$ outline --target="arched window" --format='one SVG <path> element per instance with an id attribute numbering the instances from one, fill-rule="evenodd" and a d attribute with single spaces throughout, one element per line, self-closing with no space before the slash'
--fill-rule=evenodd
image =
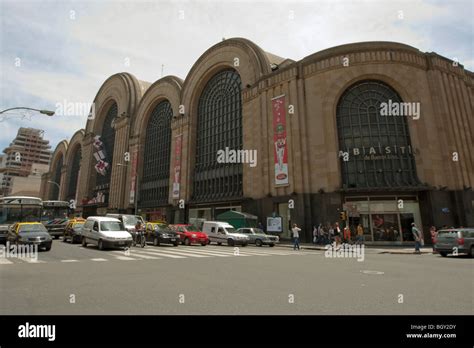
<path id="1" fill-rule="evenodd" d="M 69 182 L 67 196 L 67 200 L 75 199 L 76 197 L 77 183 L 80 169 L 81 155 L 81 146 L 77 145 L 73 152 L 71 164 L 68 166 L 69 176 Z"/>
<path id="2" fill-rule="evenodd" d="M 109 189 L 111 174 L 113 167 L 113 157 L 115 137 L 115 130 L 113 126 L 113 122 L 114 122 L 118 112 L 117 104 L 114 102 L 110 107 L 105 118 L 101 134 L 98 134 L 102 143 L 102 146 L 105 151 L 105 157 L 104 161 L 109 163 L 104 176 L 102 173 L 97 172 L 96 181 L 96 186 L 95 190 L 103 190 L 107 191 Z M 104 196 L 108 199 L 108 193 Z"/>
<path id="3" fill-rule="evenodd" d="M 388 115 L 381 110 L 390 110 L 393 105 L 402 103 L 402 100 L 395 90 L 383 82 L 377 81 L 363 81 L 355 84 L 347 89 L 341 97 L 337 106 L 337 122 L 342 175 L 343 189 L 374 188 L 394 188 L 418 186 L 420 184 L 416 174 L 416 169 L 411 144 L 406 115 L 402 116 L 394 114 Z"/>
<path id="4" fill-rule="evenodd" d="M 56 162 L 54 169 L 52 181 L 58 184 L 59 185 L 61 185 L 61 171 L 63 164 L 63 155 L 60 155 L 59 159 Z M 50 183 L 51 187 L 50 191 L 50 195 L 49 199 L 52 200 L 58 200 L 60 199 L 59 194 L 59 188 L 56 184 Z"/>
<path id="5" fill-rule="evenodd" d="M 205 201 L 211 199 L 242 197 L 242 163 L 217 163 L 217 150 L 223 150 L 227 147 L 231 150 L 242 150 L 242 117 L 241 80 L 239 74 L 234 70 L 223 70 L 214 75 L 208 82 L 204 88 L 198 103 L 196 153 L 195 169 L 194 173 L 193 200 L 198 201 Z"/>
<path id="6" fill-rule="evenodd" d="M 142 180 L 140 184 L 140 188 L 139 203 L 140 207 L 154 207 L 152 206 L 167 204 L 168 200 L 169 185 L 170 167 L 171 133 L 171 121 L 173 114 L 171 104 L 167 101 L 162 101 L 152 111 L 146 127 L 146 134 L 144 151 L 143 172 Z"/>

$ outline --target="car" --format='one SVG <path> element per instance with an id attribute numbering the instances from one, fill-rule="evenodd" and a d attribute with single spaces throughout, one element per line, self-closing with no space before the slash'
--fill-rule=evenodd
<path id="1" fill-rule="evenodd" d="M 208 235 L 198 230 L 194 225 L 188 224 L 175 224 L 169 226 L 178 234 L 183 245 L 200 244 L 203 246 L 209 245 L 209 240 Z"/>
<path id="2" fill-rule="evenodd" d="M 87 219 L 82 229 L 81 241 L 84 248 L 89 244 L 97 245 L 98 249 L 102 250 L 106 248 L 112 248 L 116 247 L 121 248 L 129 248 L 132 243 L 132 236 L 125 228 L 120 220 L 111 217 L 91 216 L 87 218 Z"/>
<path id="3" fill-rule="evenodd" d="M 135 227 L 137 223 L 137 222 L 141 222 L 142 226 L 144 226 L 145 222 L 142 216 L 138 215 L 128 214 L 119 214 L 109 213 L 105 215 L 107 216 L 105 217 L 111 217 L 119 219 L 122 223 L 126 230 L 127 231 L 131 234 L 134 239 L 135 237 Z"/>
<path id="4" fill-rule="evenodd" d="M 42 223 L 38 222 L 26 222 L 24 223 L 15 223 L 10 229 L 7 236 L 7 242 L 11 245 L 15 244 L 16 245 L 20 244 L 37 245 L 39 249 L 44 249 L 48 252 L 52 246 L 52 236 L 48 232 L 46 228 Z"/>
<path id="5" fill-rule="evenodd" d="M 266 234 L 262 229 L 253 227 L 244 227 L 236 230 L 237 233 L 246 234 L 249 238 L 249 244 L 254 244 L 259 247 L 264 245 L 268 245 L 272 247 L 279 242 L 279 238 L 280 237 Z"/>
<path id="6" fill-rule="evenodd" d="M 239 245 L 244 247 L 248 245 L 249 241 L 249 237 L 245 234 L 237 233 L 234 227 L 227 222 L 215 221 L 204 221 L 202 231 L 208 235 L 210 242 L 208 243 L 214 242 L 221 246 L 224 243 L 230 246 Z"/>
<path id="7" fill-rule="evenodd" d="M 434 251 L 438 253 L 443 257 L 445 257 L 449 254 L 455 254 L 453 255 L 463 254 L 467 254 L 472 257 L 474 256 L 474 228 L 454 228 L 452 229 L 445 229 L 439 230 L 436 238 L 434 247 Z"/>
<path id="8" fill-rule="evenodd" d="M 76 242 L 81 242 L 82 230 L 86 220 L 82 218 L 75 218 L 75 219 L 68 220 L 70 221 L 66 224 L 65 230 L 63 234 L 63 241 L 65 241 L 69 240 L 72 245 Z"/>
<path id="9" fill-rule="evenodd" d="M 147 222 L 145 232 L 146 242 L 152 242 L 154 246 L 158 246 L 162 244 L 171 244 L 175 246 L 175 247 L 179 245 L 180 241 L 180 236 L 176 232 L 172 230 L 168 224 L 161 222 Z"/>

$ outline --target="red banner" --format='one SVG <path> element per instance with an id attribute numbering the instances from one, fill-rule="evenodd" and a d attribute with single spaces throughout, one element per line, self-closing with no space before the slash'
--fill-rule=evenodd
<path id="1" fill-rule="evenodd" d="M 286 185 L 289 183 L 288 176 L 288 164 L 287 141 L 286 119 L 285 96 L 281 95 L 272 99 L 273 125 L 274 162 L 275 172 L 275 185 Z"/>
<path id="2" fill-rule="evenodd" d="M 182 143 L 182 136 L 181 134 L 177 136 L 176 135 L 175 142 L 174 157 L 173 186 L 173 193 L 172 197 L 175 198 L 179 198 L 180 194 L 180 175 L 181 165 Z"/>
<path id="3" fill-rule="evenodd" d="M 131 169 L 130 193 L 130 195 L 129 203 L 134 205 L 135 201 L 136 189 L 137 174 L 138 154 L 138 148 L 139 147 L 135 146 L 132 152 Z"/>

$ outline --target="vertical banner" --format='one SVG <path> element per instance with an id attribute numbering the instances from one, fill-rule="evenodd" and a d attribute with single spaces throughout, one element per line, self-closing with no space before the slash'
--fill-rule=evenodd
<path id="1" fill-rule="evenodd" d="M 137 174 L 138 154 L 138 146 L 135 145 L 133 150 L 132 153 L 131 163 L 130 190 L 130 194 L 129 203 L 134 205 L 135 201 L 136 190 Z"/>
<path id="2" fill-rule="evenodd" d="M 286 185 L 289 183 L 288 174 L 288 165 L 287 142 L 286 119 L 285 98 L 285 94 L 272 99 L 273 125 L 274 162 L 275 172 L 275 185 Z"/>
<path id="3" fill-rule="evenodd" d="M 179 135 L 175 137 L 174 161 L 173 172 L 174 172 L 173 179 L 173 191 L 172 196 L 175 200 L 175 198 L 179 198 L 180 194 L 180 176 L 181 164 L 182 142 L 182 134 Z"/>

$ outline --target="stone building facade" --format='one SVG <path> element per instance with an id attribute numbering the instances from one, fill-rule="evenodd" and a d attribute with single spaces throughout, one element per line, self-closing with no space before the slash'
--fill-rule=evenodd
<path id="1" fill-rule="evenodd" d="M 266 52 L 248 39 L 236 38 L 223 41 L 208 49 L 196 62 L 184 80 L 169 75 L 151 84 L 137 79 L 129 73 L 119 73 L 106 80 L 94 98 L 95 114 L 87 122 L 85 129 L 76 132 L 70 142 L 62 141 L 54 152 L 50 171 L 43 179 L 43 197 L 51 198 L 48 179 L 60 183 L 60 199 L 76 199 L 77 210 L 85 215 L 136 211 L 151 220 L 164 219 L 170 222 L 186 222 L 193 218 L 214 219 L 221 212 L 232 209 L 254 214 L 265 226 L 267 221 L 282 225 L 282 237 L 289 237 L 288 226 L 295 222 L 303 227 L 303 240 L 310 241 L 314 224 L 338 221 L 342 210 L 348 212 L 350 225 L 363 224 L 367 241 L 402 243 L 410 240 L 409 226 L 413 221 L 422 226 L 426 234 L 430 225 L 474 226 L 474 131 L 474 75 L 461 65 L 435 53 L 424 53 L 410 46 L 389 42 L 371 42 L 343 45 L 315 53 L 299 61 L 281 58 Z M 218 163 L 217 152 L 226 148 L 233 150 L 255 150 L 257 163 Z M 390 108 L 391 115 L 380 115 L 382 102 Z M 283 170 L 279 180 L 275 172 Z"/>

